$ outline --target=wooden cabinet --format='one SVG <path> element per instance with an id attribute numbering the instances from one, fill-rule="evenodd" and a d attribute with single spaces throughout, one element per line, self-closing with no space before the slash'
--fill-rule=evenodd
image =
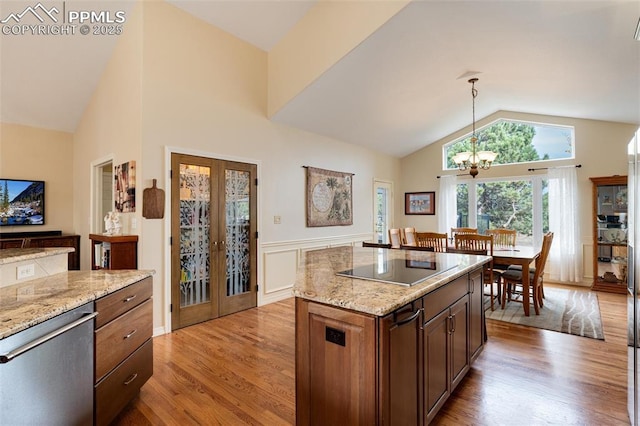
<path id="1" fill-rule="evenodd" d="M 63 234 L 59 231 L 44 231 L 42 232 L 35 232 L 13 233 L 0 234 L 0 249 L 15 248 L 21 248 L 25 243 L 27 247 L 36 248 L 67 247 L 75 248 L 73 252 L 68 253 L 68 270 L 80 270 L 80 235 Z"/>
<path id="2" fill-rule="evenodd" d="M 421 420 L 422 394 L 421 390 L 422 376 L 422 298 L 403 307 L 381 319 L 380 324 L 380 376 L 379 380 L 380 398 L 380 424 L 389 425 L 410 425 L 419 424 Z"/>
<path id="3" fill-rule="evenodd" d="M 375 317 L 311 302 L 296 298 L 296 325 L 301 330 L 296 339 L 296 392 L 297 398 L 296 425 L 376 424 L 376 326 Z"/>
<path id="4" fill-rule="evenodd" d="M 484 347 L 484 316 L 482 290 L 482 268 L 478 268 L 383 317 L 378 317 L 322 304 L 296 297 L 296 420 L 298 425 L 352 424 L 382 425 L 421 425 L 430 422 L 469 370 L 471 364 Z"/>
<path id="5" fill-rule="evenodd" d="M 89 237 L 91 241 L 91 264 L 93 270 L 100 269 L 109 269 L 113 270 L 122 269 L 137 269 L 138 258 L 137 253 L 137 249 L 138 235 L 123 235 L 111 236 L 96 234 L 90 234 Z"/>
<path id="6" fill-rule="evenodd" d="M 94 413 L 96 425 L 108 424 L 139 391 L 142 386 L 151 376 L 153 372 L 152 323 L 153 325 L 152 300 L 152 278 L 147 278 L 97 300 L 95 304 L 95 310 L 98 314 L 95 323 L 95 368 Z"/>
<path id="7" fill-rule="evenodd" d="M 627 288 L 627 176 L 611 176 L 607 177 L 590 177 L 593 185 L 593 270 L 593 290 L 605 291 L 626 294 Z"/>
<path id="8" fill-rule="evenodd" d="M 424 297 L 425 316 L 423 328 L 424 336 L 424 370 L 425 384 L 424 402 L 426 422 L 430 422 L 468 371 L 470 363 L 469 348 L 469 322 L 470 312 L 469 279 L 466 275 Z"/>

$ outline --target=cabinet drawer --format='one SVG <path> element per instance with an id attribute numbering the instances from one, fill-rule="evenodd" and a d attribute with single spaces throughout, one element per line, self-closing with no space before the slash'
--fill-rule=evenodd
<path id="1" fill-rule="evenodd" d="M 424 322 L 428 321 L 457 301 L 461 297 L 468 293 L 469 289 L 469 284 L 468 275 L 463 275 L 452 282 L 428 294 L 424 298 Z"/>
<path id="2" fill-rule="evenodd" d="M 152 299 L 148 300 L 135 308 L 124 314 L 117 319 L 96 330 L 95 335 L 95 352 L 96 360 L 95 373 L 96 381 L 98 381 L 125 358 L 135 351 L 136 349 L 148 339 L 152 337 Z"/>
<path id="3" fill-rule="evenodd" d="M 99 383 L 95 386 L 95 416 L 96 420 L 95 424 L 99 425 L 108 424 L 126 405 L 139 391 L 142 386 L 153 374 L 153 343 L 151 338 L 136 351 Z"/>
<path id="4" fill-rule="evenodd" d="M 96 318 L 95 326 L 98 328 L 111 321 L 134 307 L 139 305 L 152 296 L 152 280 L 150 276 L 140 281 L 99 299 L 95 302 L 96 310 L 99 314 Z"/>

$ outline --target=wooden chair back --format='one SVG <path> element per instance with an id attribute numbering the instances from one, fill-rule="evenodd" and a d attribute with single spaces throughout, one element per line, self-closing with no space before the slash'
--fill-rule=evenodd
<path id="1" fill-rule="evenodd" d="M 494 246 L 493 236 L 487 235 L 482 235 L 475 233 L 477 234 L 456 234 L 454 238 L 456 250 L 457 249 L 484 250 L 487 255 L 493 256 L 493 252 Z"/>
<path id="2" fill-rule="evenodd" d="M 449 252 L 472 254 L 478 254 L 492 256 L 492 260 L 487 264 L 485 266 L 483 275 L 484 281 L 484 285 L 490 287 L 490 304 L 492 312 L 494 309 L 494 294 L 493 290 L 494 276 L 494 272 L 495 272 L 495 276 L 498 280 L 498 288 L 500 285 L 500 272 L 498 271 L 494 271 L 493 261 L 494 243 L 492 235 L 482 235 L 475 233 L 477 234 L 455 234 L 455 246 L 453 250 L 449 250 Z"/>
<path id="3" fill-rule="evenodd" d="M 547 232 L 543 238 L 543 242 L 540 255 L 536 261 L 536 268 L 534 277 L 534 281 L 538 282 L 542 280 L 544 272 L 554 235 L 554 232 Z"/>
<path id="4" fill-rule="evenodd" d="M 412 246 L 413 246 L 417 245 L 416 238 L 416 229 L 413 227 L 407 227 L 403 229 L 403 245 Z"/>
<path id="5" fill-rule="evenodd" d="M 392 228 L 388 230 L 389 234 L 389 241 L 391 245 L 391 248 L 401 248 L 402 242 L 402 237 L 401 232 L 399 228 Z"/>
<path id="6" fill-rule="evenodd" d="M 446 252 L 449 247 L 448 242 L 447 233 L 425 232 L 418 232 L 415 234 L 416 238 L 417 246 L 422 247 L 432 247 L 434 251 L 439 252 Z"/>
<path id="7" fill-rule="evenodd" d="M 515 247 L 516 243 L 516 239 L 517 231 L 509 229 L 501 228 L 497 228 L 495 229 L 489 229 L 485 231 L 485 235 L 493 235 L 494 239 L 494 247 L 499 248 L 511 248 Z"/>
<path id="8" fill-rule="evenodd" d="M 478 232 L 477 228 L 461 227 L 457 228 L 451 228 L 451 238 L 455 238 L 456 235 L 471 234 L 478 234 Z"/>

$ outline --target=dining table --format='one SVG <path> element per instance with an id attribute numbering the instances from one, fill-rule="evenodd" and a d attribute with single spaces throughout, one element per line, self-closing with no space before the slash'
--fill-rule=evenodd
<path id="1" fill-rule="evenodd" d="M 540 256 L 542 247 L 522 246 L 515 246 L 506 248 L 494 248 L 493 255 L 493 262 L 494 266 L 498 265 L 502 266 L 521 265 L 522 269 L 523 304 L 525 317 L 530 315 L 530 282 L 529 265 L 533 262 Z"/>

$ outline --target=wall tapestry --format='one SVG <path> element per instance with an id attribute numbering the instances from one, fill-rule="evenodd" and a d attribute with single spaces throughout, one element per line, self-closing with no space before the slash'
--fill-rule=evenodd
<path id="1" fill-rule="evenodd" d="M 311 167 L 307 167 L 307 227 L 313 227 L 353 225 L 352 202 L 352 173 L 346 173 L 327 170 Z"/>
<path id="2" fill-rule="evenodd" d="M 115 211 L 124 213 L 135 212 L 136 203 L 135 202 L 135 161 L 131 161 L 114 167 L 114 185 Z"/>

